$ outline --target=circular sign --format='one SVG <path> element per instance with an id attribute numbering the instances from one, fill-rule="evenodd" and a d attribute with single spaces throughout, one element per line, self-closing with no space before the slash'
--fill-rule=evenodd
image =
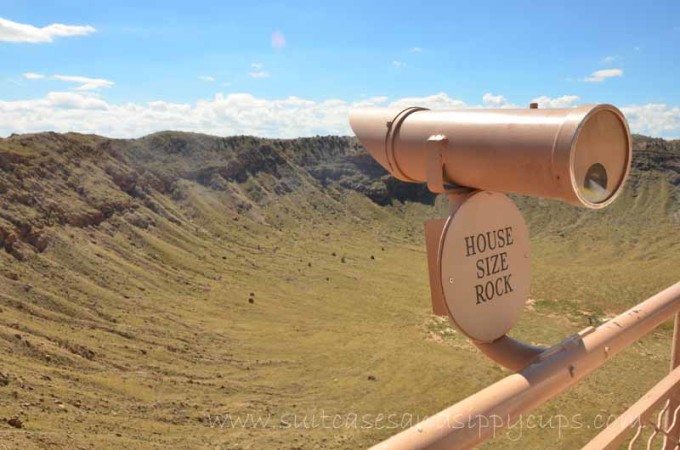
<path id="1" fill-rule="evenodd" d="M 444 298 L 450 316 L 455 325 L 467 336 L 480 342 L 492 342 L 507 333 L 516 322 L 529 295 L 530 281 L 530 246 L 528 229 L 519 210 L 507 196 L 499 193 L 480 191 L 468 197 L 448 219 L 443 230 L 439 252 L 439 266 Z"/>

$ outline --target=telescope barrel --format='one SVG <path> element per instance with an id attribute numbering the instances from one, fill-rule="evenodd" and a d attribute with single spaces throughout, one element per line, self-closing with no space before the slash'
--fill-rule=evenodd
<path id="1" fill-rule="evenodd" d="M 423 108 L 359 108 L 350 113 L 350 124 L 358 138 L 376 160 L 396 178 L 410 182 L 427 182 L 432 173 L 432 158 L 439 158 L 445 183 L 477 189 L 560 199 L 569 203 L 590 208 L 602 208 L 611 203 L 621 190 L 630 169 L 632 151 L 630 131 L 622 112 L 612 105 L 601 104 L 562 109 L 475 109 L 434 111 Z"/>

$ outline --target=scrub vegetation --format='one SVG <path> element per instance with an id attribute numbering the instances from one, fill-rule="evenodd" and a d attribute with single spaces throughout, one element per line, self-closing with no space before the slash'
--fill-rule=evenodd
<path id="1" fill-rule="evenodd" d="M 422 221 L 445 215 L 447 205 L 420 186 L 404 184 L 387 176 L 354 139 L 339 137 L 278 140 L 165 132 L 130 141 L 75 134 L 20 135 L 0 140 L 0 449 L 167 449 L 342 449 L 367 447 L 509 374 L 484 357 L 444 319 L 431 316 Z M 589 211 L 552 201 L 514 197 L 527 219 L 532 238 L 533 268 L 532 294 L 513 336 L 548 346 L 588 326 L 598 324 L 680 279 L 680 142 L 636 136 L 633 174 L 621 198 L 605 211 Z M 508 433 L 502 432 L 486 448 L 574 449 L 595 435 L 603 417 L 622 412 L 667 372 L 672 327 L 668 323 L 561 397 L 549 403 Z"/>

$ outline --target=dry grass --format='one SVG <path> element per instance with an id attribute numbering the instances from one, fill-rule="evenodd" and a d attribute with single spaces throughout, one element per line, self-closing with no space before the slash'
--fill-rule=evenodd
<path id="1" fill-rule="evenodd" d="M 9 375 L 9 384 L 0 387 L 0 418 L 21 418 L 22 430 L 0 422 L 0 449 L 100 448 L 163 449 L 362 448 L 393 434 L 399 427 L 440 410 L 506 375 L 444 322 L 430 315 L 425 256 L 421 235 L 422 220 L 444 210 L 416 203 L 379 207 L 360 194 L 331 186 L 324 188 L 304 176 L 294 192 L 272 195 L 276 181 L 261 173 L 227 190 L 216 190 L 184 178 L 172 195 L 152 191 L 144 201 L 123 199 L 142 205 L 113 215 L 97 226 L 52 225 L 53 241 L 47 251 L 20 261 L 0 251 L 0 371 Z M 583 213 L 566 206 L 520 199 L 533 235 L 533 310 L 527 310 L 513 334 L 532 343 L 552 344 L 604 317 L 623 310 L 680 278 L 680 251 L 675 217 L 677 188 L 655 175 L 639 174 L 640 186 L 632 186 L 617 205 L 604 213 Z M 567 394 L 536 412 L 545 416 L 582 414 L 582 428 L 523 430 L 521 444 L 515 440 L 517 429 L 487 445 L 491 448 L 576 448 L 597 432 L 588 428 L 599 414 L 619 414 L 667 371 L 669 330 L 667 326 L 635 346 Z M 238 212 L 235 201 L 252 201 L 255 190 L 262 198 L 250 210 Z M 105 199 L 114 185 L 91 183 Z M 140 227 L 139 217 L 152 225 Z"/>

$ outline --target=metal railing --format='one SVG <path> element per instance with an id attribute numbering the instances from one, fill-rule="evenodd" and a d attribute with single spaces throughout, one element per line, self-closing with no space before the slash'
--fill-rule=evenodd
<path id="1" fill-rule="evenodd" d="M 640 399 L 585 446 L 582 450 L 606 450 L 622 448 L 634 449 L 641 448 L 652 449 L 654 444 L 662 444 L 654 448 L 668 449 L 670 450 L 679 448 L 677 428 L 680 412 L 680 404 L 673 398 L 677 394 L 680 381 L 680 368 L 675 368 Z M 626 446 L 624 442 L 629 439 Z"/>
<path id="2" fill-rule="evenodd" d="M 628 410 L 584 447 L 588 450 L 619 448 L 626 438 L 631 438 L 628 448 L 641 448 L 636 446 L 648 430 L 647 449 L 660 439 L 664 450 L 680 449 L 680 391 L 680 327 L 680 281 L 596 328 L 590 327 L 533 357 L 524 368 L 450 407 L 377 445 L 372 449 L 415 450 L 436 450 L 473 448 L 497 435 L 498 431 L 515 423 L 523 414 L 538 407 L 560 394 L 597 369 L 615 355 L 628 347 L 667 320 L 676 315 L 671 362 L 672 371 Z M 512 349 L 513 343 L 506 343 Z"/>

